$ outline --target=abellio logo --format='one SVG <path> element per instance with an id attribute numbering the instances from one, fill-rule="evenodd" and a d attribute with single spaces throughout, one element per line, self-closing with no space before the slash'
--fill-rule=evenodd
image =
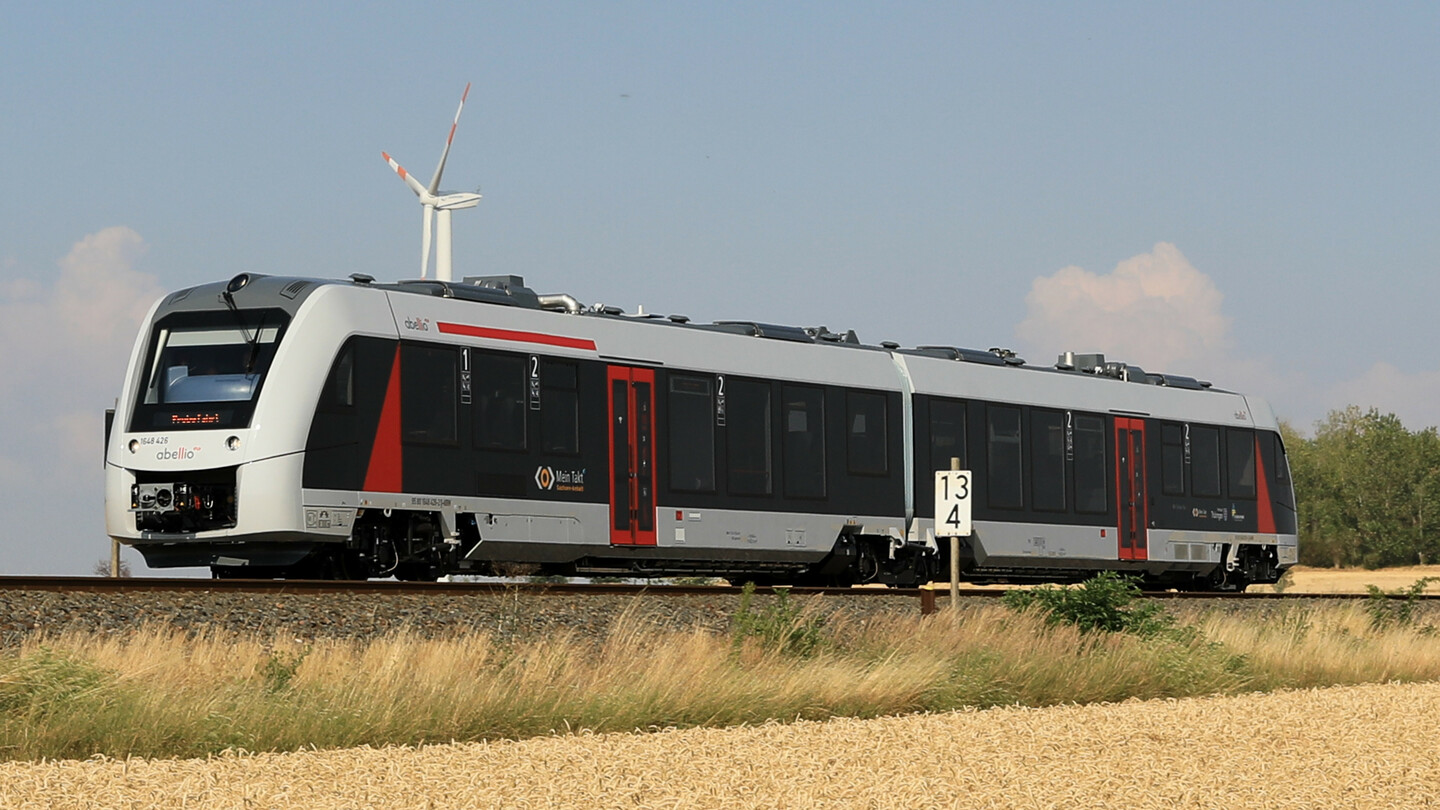
<path id="1" fill-rule="evenodd" d="M 407 330 L 418 331 L 429 331 L 430 327 L 429 319 L 416 317 L 404 319 L 404 325 Z"/>
<path id="2" fill-rule="evenodd" d="M 173 449 L 165 448 L 160 449 L 156 454 L 157 459 L 163 461 L 176 460 L 181 461 L 190 460 L 195 457 L 195 452 L 198 448 L 177 447 Z"/>

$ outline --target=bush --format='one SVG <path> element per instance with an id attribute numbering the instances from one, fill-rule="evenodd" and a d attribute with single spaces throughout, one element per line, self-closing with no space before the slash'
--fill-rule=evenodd
<path id="1" fill-rule="evenodd" d="M 733 646 L 738 652 L 747 638 L 755 638 L 767 649 L 785 654 L 804 657 L 814 654 L 825 644 L 823 631 L 824 618 L 816 615 L 805 615 L 802 607 L 791 599 L 788 589 L 776 589 L 775 600 L 760 613 L 751 612 L 756 584 L 748 581 L 743 588 L 739 607 L 733 622 Z"/>
<path id="2" fill-rule="evenodd" d="M 1065 623 L 1077 626 L 1084 632 L 1125 632 L 1147 637 L 1171 631 L 1176 621 L 1159 604 L 1152 602 L 1137 602 L 1142 593 L 1134 578 L 1105 570 L 1075 587 L 1042 586 L 1028 591 L 1010 591 L 1002 599 L 1007 607 L 1019 611 L 1037 610 L 1045 612 L 1047 624 Z"/>
<path id="3" fill-rule="evenodd" d="M 1410 587 L 1394 591 L 1394 596 L 1402 597 L 1396 600 L 1373 584 L 1366 586 L 1370 596 L 1365 609 L 1374 629 L 1382 629 L 1393 626 L 1406 627 L 1412 624 L 1420 596 L 1431 582 L 1440 581 L 1440 577 L 1426 577 L 1416 580 Z"/>

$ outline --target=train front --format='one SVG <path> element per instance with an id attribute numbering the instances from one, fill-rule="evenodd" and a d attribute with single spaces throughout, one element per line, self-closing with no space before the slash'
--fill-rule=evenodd
<path id="1" fill-rule="evenodd" d="M 307 557 L 315 545 L 305 534 L 298 497 L 306 427 L 320 383 L 309 378 L 303 341 L 288 340 L 306 298 L 320 286 L 315 282 L 242 274 L 231 280 L 169 294 L 152 309 L 136 342 L 108 435 L 106 451 L 106 533 L 138 549 L 152 568 L 243 565 L 255 570 L 290 567 Z"/>

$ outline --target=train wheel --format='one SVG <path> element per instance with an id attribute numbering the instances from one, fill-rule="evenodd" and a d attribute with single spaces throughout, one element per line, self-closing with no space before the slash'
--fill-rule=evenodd
<path id="1" fill-rule="evenodd" d="M 918 587 L 933 581 L 937 578 L 939 569 L 937 555 L 917 551 L 914 561 L 915 581 L 909 586 Z"/>
<path id="2" fill-rule="evenodd" d="M 320 556 L 314 562 L 312 575 L 319 579 L 341 581 L 362 581 L 369 578 L 368 564 L 356 552 L 339 550 Z"/>
<path id="3" fill-rule="evenodd" d="M 212 579 L 246 579 L 257 580 L 295 578 L 294 568 L 278 566 L 211 566 Z"/>
<path id="4" fill-rule="evenodd" d="M 439 573 L 435 566 L 426 563 L 406 562 L 397 565 L 394 572 L 395 579 L 400 581 L 423 582 L 433 582 L 439 579 Z"/>
<path id="5" fill-rule="evenodd" d="M 856 565 L 856 577 L 859 584 L 866 584 L 878 581 L 881 571 L 881 566 L 879 556 L 873 543 L 862 540 L 858 542 Z"/>

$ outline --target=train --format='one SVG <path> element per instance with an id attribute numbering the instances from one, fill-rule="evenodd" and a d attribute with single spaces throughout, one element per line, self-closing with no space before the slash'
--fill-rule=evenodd
<path id="1" fill-rule="evenodd" d="M 1276 418 L 1266 402 L 1185 376 L 1155 373 L 1096 354 L 1064 352 L 1054 364 L 1029 364 L 1009 350 L 863 343 L 854 332 L 746 321 L 693 322 L 685 316 L 634 313 L 533 290 L 518 275 L 384 282 L 359 273 L 342 280 L 244 274 L 166 294 L 151 307 L 133 347 L 122 391 L 106 421 L 105 510 L 108 535 L 140 552 L 149 568 L 208 568 L 214 577 L 426 580 L 525 571 L 580 577 L 715 577 L 762 583 L 912 586 L 949 575 L 950 543 L 936 539 L 934 472 L 958 467 L 971 473 L 971 532 L 957 543 L 959 571 L 971 582 L 1074 582 L 1107 570 L 1133 575 L 1150 587 L 1211 590 L 1274 582 L 1298 559 L 1297 516 L 1285 449 Z"/>

